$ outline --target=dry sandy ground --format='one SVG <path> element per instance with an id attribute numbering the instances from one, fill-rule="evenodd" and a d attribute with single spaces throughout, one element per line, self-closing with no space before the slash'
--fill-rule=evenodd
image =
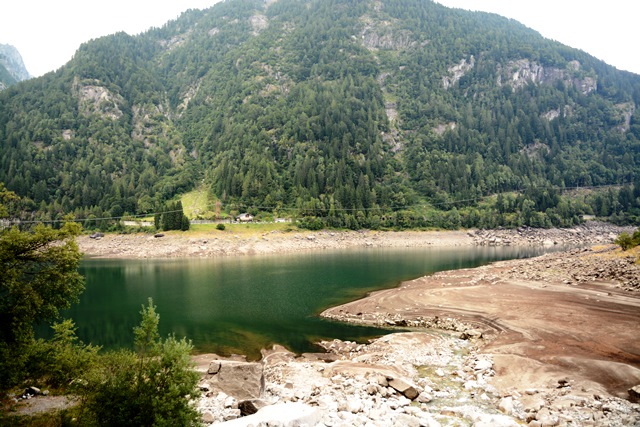
<path id="1" fill-rule="evenodd" d="M 82 236 L 77 239 L 81 251 L 91 257 L 110 258 L 157 258 L 196 257 L 203 258 L 221 256 L 266 254 L 312 250 L 377 247 L 409 247 L 474 245 L 473 237 L 463 231 L 431 231 L 427 232 L 413 231 L 393 232 L 371 231 L 298 231 L 288 232 L 276 231 L 260 234 L 237 234 L 227 231 L 213 231 L 209 232 L 166 232 L 163 237 L 156 238 L 151 234 L 138 233 L 126 235 L 108 234 L 100 239 L 92 239 L 88 236 Z"/>
<path id="2" fill-rule="evenodd" d="M 482 331 L 487 340 L 481 352 L 493 355 L 497 375 L 493 384 L 501 390 L 547 387 L 565 377 L 576 387 L 597 392 L 608 393 L 625 398 L 629 388 L 640 383 L 640 347 L 638 319 L 640 315 L 640 294 L 635 290 L 623 290 L 623 284 L 615 280 L 575 281 L 576 276 L 588 276 L 586 271 L 575 271 L 580 268 L 602 270 L 612 250 L 549 254 L 533 259 L 500 262 L 479 268 L 444 272 L 403 283 L 399 288 L 376 292 L 366 298 L 327 310 L 323 316 L 357 322 L 380 323 L 402 320 L 408 322 L 426 318 L 456 318 Z M 636 276 L 640 276 L 640 266 L 625 262 Z M 585 259 L 582 264 L 573 263 L 571 268 L 567 268 L 567 259 Z"/>

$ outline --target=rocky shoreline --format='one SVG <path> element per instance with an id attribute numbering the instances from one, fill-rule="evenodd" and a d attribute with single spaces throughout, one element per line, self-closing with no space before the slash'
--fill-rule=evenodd
<path id="1" fill-rule="evenodd" d="M 388 335 L 365 345 L 335 340 L 321 343 L 329 353 L 320 359 L 312 355 L 296 356 L 282 348 L 277 347 L 265 352 L 262 363 L 235 361 L 224 379 L 214 379 L 224 371 L 217 359 L 202 367 L 203 379 L 199 385 L 204 394 L 197 404 L 205 423 L 226 426 L 421 426 L 434 427 L 453 425 L 481 427 L 556 426 L 632 426 L 640 424 L 640 405 L 616 397 L 595 393 L 575 385 L 572 380 L 561 376 L 544 384 L 520 390 L 501 390 L 492 385 L 496 367 L 490 355 L 482 354 L 477 347 L 483 343 L 473 340 L 466 340 L 454 335 L 431 332 L 410 332 Z M 238 383 L 243 383 L 242 390 L 238 390 Z"/>
<path id="2" fill-rule="evenodd" d="M 551 246 L 555 245 L 576 246 L 588 244 L 590 245 L 610 243 L 622 232 L 632 233 L 635 229 L 631 227 L 620 227 L 607 223 L 595 221 L 588 221 L 581 225 L 570 228 L 539 229 L 528 227 L 521 227 L 514 229 L 475 230 L 468 233 L 476 245 L 487 246 L 533 245 Z"/>
<path id="3" fill-rule="evenodd" d="M 315 232 L 301 230 L 288 232 L 278 231 L 250 235 L 236 234 L 230 231 L 192 232 L 166 232 L 159 238 L 151 234 L 140 233 L 130 234 L 107 234 L 98 238 L 91 238 L 88 234 L 77 239 L 80 250 L 88 256 L 98 258 L 125 258 L 129 259 L 152 258 L 178 258 L 182 257 L 203 258 L 226 256 L 269 254 L 321 250 L 382 247 L 395 248 L 438 246 L 543 246 L 564 245 L 573 246 L 602 243 L 610 243 L 622 232 L 632 232 L 633 228 L 616 226 L 611 224 L 589 221 L 582 225 L 567 229 L 535 229 L 524 227 L 516 229 L 453 231 L 336 231 L 326 230 Z"/>

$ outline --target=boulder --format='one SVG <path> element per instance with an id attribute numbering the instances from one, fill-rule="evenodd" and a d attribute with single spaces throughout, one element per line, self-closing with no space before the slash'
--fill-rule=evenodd
<path id="1" fill-rule="evenodd" d="M 207 378 L 212 389 L 215 389 L 233 397 L 238 400 L 246 400 L 261 398 L 265 385 L 262 363 L 221 360 L 211 361 L 209 366 Z"/>
<path id="2" fill-rule="evenodd" d="M 477 371 L 486 371 L 490 369 L 492 369 L 493 365 L 492 361 L 488 359 L 480 359 L 475 362 L 474 366 L 474 370 Z"/>
<path id="3" fill-rule="evenodd" d="M 413 400 L 418 397 L 419 393 L 416 386 L 412 384 L 407 380 L 399 378 L 393 378 L 388 381 L 389 386 L 395 390 L 409 399 Z"/>
<path id="4" fill-rule="evenodd" d="M 640 403 L 640 385 L 636 385 L 636 386 L 629 389 L 628 392 L 629 396 L 629 400 L 633 403 Z"/>
<path id="5" fill-rule="evenodd" d="M 217 374 L 219 372 L 221 365 L 221 361 L 212 361 L 209 366 L 208 370 L 207 371 L 208 374 L 213 375 Z"/>
<path id="6" fill-rule="evenodd" d="M 420 403 L 428 403 L 432 401 L 433 400 L 433 396 L 427 392 L 425 391 L 424 391 L 418 395 L 417 401 Z"/>
<path id="7" fill-rule="evenodd" d="M 412 415 L 406 414 L 399 414 L 395 421 L 394 426 L 401 427 L 420 427 L 421 423 L 420 419 Z"/>
<path id="8" fill-rule="evenodd" d="M 251 400 L 245 400 L 238 403 L 238 409 L 240 410 L 243 417 L 257 413 L 261 409 L 269 405 L 269 402 L 259 399 L 253 399 Z"/>
<path id="9" fill-rule="evenodd" d="M 204 422 L 206 424 L 211 424 L 215 422 L 217 420 L 216 419 L 212 413 L 210 412 L 212 411 L 205 411 L 202 415 L 202 422 Z"/>

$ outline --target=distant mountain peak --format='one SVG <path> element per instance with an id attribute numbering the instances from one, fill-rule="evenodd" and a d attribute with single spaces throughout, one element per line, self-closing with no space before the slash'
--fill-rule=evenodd
<path id="1" fill-rule="evenodd" d="M 0 44 L 0 90 L 21 81 L 28 80 L 31 76 L 25 66 L 22 58 L 18 50 L 14 46 L 7 44 Z"/>

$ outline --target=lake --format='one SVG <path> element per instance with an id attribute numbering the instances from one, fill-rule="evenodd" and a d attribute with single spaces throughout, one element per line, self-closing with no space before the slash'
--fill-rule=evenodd
<path id="1" fill-rule="evenodd" d="M 258 358 L 260 349 L 278 342 L 297 353 L 319 351 L 313 343 L 323 339 L 363 340 L 384 334 L 387 330 L 340 323 L 319 318 L 318 314 L 325 308 L 359 298 L 372 291 L 396 286 L 401 282 L 439 271 L 478 266 L 497 260 L 528 257 L 543 253 L 543 248 L 487 247 L 444 247 L 446 248 L 377 249 L 310 252 L 291 254 L 231 257 L 206 259 L 119 260 L 87 259 L 82 261 L 80 271 L 86 278 L 86 289 L 79 302 L 63 315 L 74 319 L 81 340 L 108 348 L 131 347 L 133 340 L 132 328 L 139 324 L 141 307 L 151 296 L 160 316 L 160 332 L 164 338 L 170 333 L 191 339 L 198 352 L 214 352 L 220 354 L 245 354 L 252 358 Z"/>

